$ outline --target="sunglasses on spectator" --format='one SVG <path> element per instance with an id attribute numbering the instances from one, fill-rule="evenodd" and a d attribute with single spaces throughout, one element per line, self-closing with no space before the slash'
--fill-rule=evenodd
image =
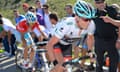
<path id="1" fill-rule="evenodd" d="M 71 8 L 67 7 L 65 8 L 63 9 L 65 10 L 69 10 Z"/>
<path id="2" fill-rule="evenodd" d="M 97 3 L 97 1 L 94 3 L 99 4 L 104 3 L 104 1 L 99 2 L 99 0 Z"/>

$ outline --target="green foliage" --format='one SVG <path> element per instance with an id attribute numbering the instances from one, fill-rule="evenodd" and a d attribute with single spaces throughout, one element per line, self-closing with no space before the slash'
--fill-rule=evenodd
<path id="1" fill-rule="evenodd" d="M 60 17 L 60 18 L 65 16 L 65 12 L 64 9 L 65 5 L 69 3 L 70 4 L 74 5 L 74 4 L 76 0 L 48 0 L 48 4 L 49 4 L 51 10 L 49 11 L 53 12 L 57 12 L 59 17 Z"/>
<path id="2" fill-rule="evenodd" d="M 0 0 L 0 13 L 4 14 L 2 15 L 10 19 L 14 22 L 14 18 L 12 10 L 15 8 L 16 8 L 21 12 L 19 13 L 24 13 L 22 9 L 21 4 L 25 2 L 29 3 L 31 5 L 35 5 L 35 0 Z M 65 12 L 64 9 L 65 5 L 69 3 L 73 5 L 74 5 L 74 3 L 78 0 L 48 0 L 48 2 L 47 2 L 50 7 L 50 11 L 53 12 L 57 12 L 59 17 L 61 18 L 65 16 Z M 111 4 L 116 3 L 120 5 L 120 0 L 106 0 L 108 4 Z M 93 0 L 85 0 L 87 1 L 93 4 Z"/>

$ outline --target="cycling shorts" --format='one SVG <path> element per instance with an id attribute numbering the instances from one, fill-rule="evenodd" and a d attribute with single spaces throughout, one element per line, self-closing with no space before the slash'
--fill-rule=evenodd
<path id="1" fill-rule="evenodd" d="M 62 54 L 64 57 L 68 56 L 72 56 L 72 45 L 71 44 L 67 45 L 63 45 L 59 43 L 55 45 L 54 48 L 55 49 L 60 49 L 62 53 Z"/>
<path id="2" fill-rule="evenodd" d="M 32 45 L 34 41 L 33 40 L 29 32 L 28 32 L 24 34 L 24 38 L 26 41 L 26 43 L 28 47 Z"/>

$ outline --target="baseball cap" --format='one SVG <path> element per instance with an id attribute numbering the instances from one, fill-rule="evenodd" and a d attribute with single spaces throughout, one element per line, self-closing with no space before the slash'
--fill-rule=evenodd
<path id="1" fill-rule="evenodd" d="M 29 4 L 25 3 L 24 2 L 22 6 L 28 8 L 29 8 Z"/>

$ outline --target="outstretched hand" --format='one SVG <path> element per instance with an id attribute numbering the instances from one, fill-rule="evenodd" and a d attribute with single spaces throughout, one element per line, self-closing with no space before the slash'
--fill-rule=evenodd
<path id="1" fill-rule="evenodd" d="M 103 22 L 110 23 L 111 23 L 112 20 L 113 19 L 108 16 L 100 16 L 100 18 L 101 18 L 105 21 Z"/>

